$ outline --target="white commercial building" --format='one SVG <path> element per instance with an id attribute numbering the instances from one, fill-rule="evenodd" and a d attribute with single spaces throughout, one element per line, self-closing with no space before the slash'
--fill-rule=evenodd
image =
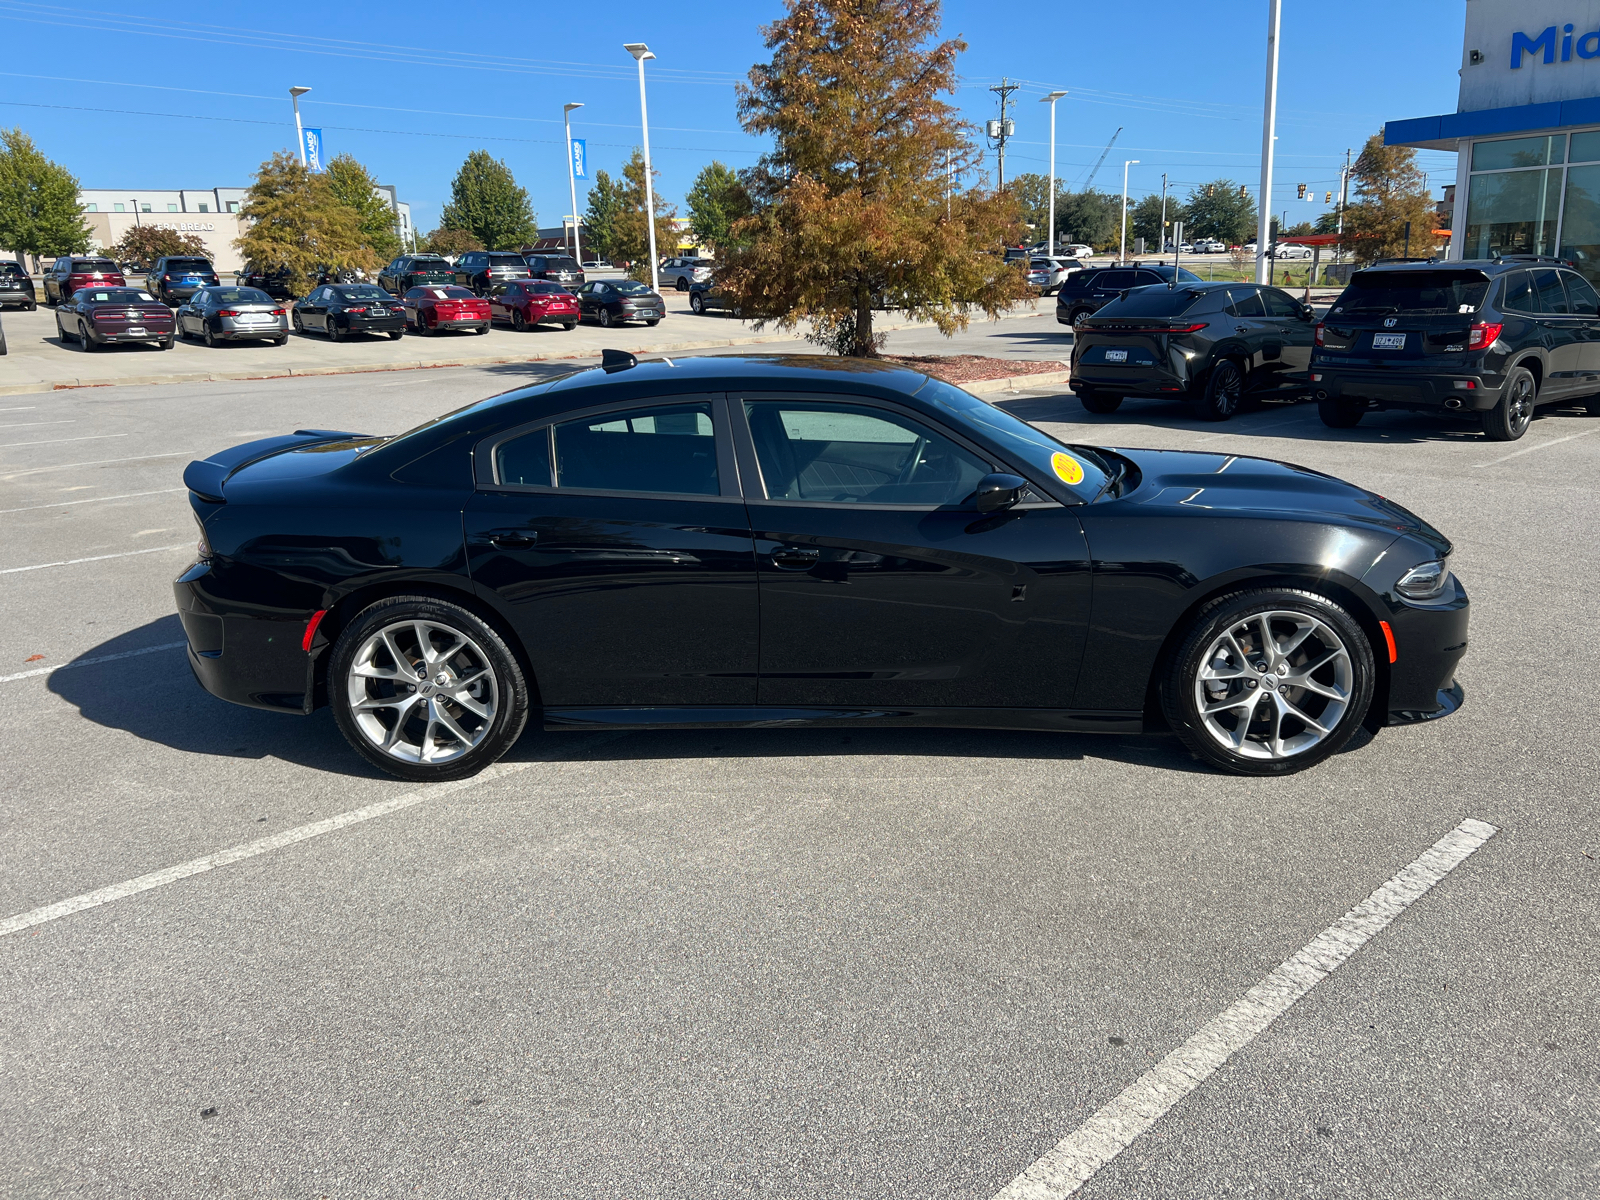
<path id="1" fill-rule="evenodd" d="M 1600 284 L 1600 0 L 1467 0 L 1457 112 L 1386 123 L 1385 144 L 1458 151 L 1450 257 L 1483 258 L 1506 254 L 1555 254 L 1572 260 L 1589 279 Z"/>

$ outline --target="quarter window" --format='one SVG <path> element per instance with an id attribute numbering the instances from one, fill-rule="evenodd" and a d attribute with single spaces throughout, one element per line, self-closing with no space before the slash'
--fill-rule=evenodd
<path id="1" fill-rule="evenodd" d="M 752 401 L 745 406 L 768 499 L 820 503 L 853 503 L 937 507 L 964 502 L 991 467 L 952 440 L 907 417 L 875 408 L 838 404 L 799 404 L 782 401 Z"/>
<path id="2" fill-rule="evenodd" d="M 559 487 L 621 492 L 647 492 L 718 496 L 720 488 L 711 404 L 703 402 L 637 409 L 561 423 L 554 427 L 555 486 Z"/>
<path id="3" fill-rule="evenodd" d="M 1508 311 L 1527 313 L 1539 312 L 1539 304 L 1530 273 L 1526 271 L 1516 271 L 1507 274 L 1503 286 L 1501 307 Z"/>
<path id="4" fill-rule="evenodd" d="M 1592 286 L 1579 275 L 1563 271 L 1562 276 L 1567 285 L 1571 312 L 1581 316 L 1600 316 L 1600 297 Z"/>

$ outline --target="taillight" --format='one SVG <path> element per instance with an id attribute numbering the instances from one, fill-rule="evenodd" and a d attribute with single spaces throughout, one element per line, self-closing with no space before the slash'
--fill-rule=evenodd
<path id="1" fill-rule="evenodd" d="M 173 277 L 169 274 L 163 274 L 163 281 L 170 281 Z"/>
<path id="2" fill-rule="evenodd" d="M 368 311 L 367 306 L 359 306 L 357 307 L 350 307 L 345 310 L 348 313 L 363 314 Z"/>
<path id="3" fill-rule="evenodd" d="M 219 310 L 217 314 L 220 317 L 237 317 L 241 315 L 240 310 Z"/>
<path id="4" fill-rule="evenodd" d="M 1473 349 L 1484 348 L 1493 344 L 1498 338 L 1504 326 L 1503 323 L 1494 323 L 1480 322 L 1472 326 L 1469 331 L 1468 348 Z"/>
<path id="5" fill-rule="evenodd" d="M 277 316 L 284 316 L 287 310 L 280 308 L 271 310 L 270 315 Z"/>
<path id="6" fill-rule="evenodd" d="M 1319 347 L 1324 347 L 1324 323 L 1319 321 L 1314 328 L 1314 346 Z"/>

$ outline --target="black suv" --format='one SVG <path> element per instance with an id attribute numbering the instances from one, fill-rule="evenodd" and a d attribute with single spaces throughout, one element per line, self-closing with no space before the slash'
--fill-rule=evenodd
<path id="1" fill-rule="evenodd" d="M 575 294 L 587 280 L 584 271 L 574 259 L 565 255 L 528 252 L 523 257 L 533 278 L 555 283 L 570 292 Z"/>
<path id="2" fill-rule="evenodd" d="M 0 261 L 0 307 L 17 304 L 27 311 L 33 311 L 37 306 L 37 298 L 35 288 L 30 276 L 22 265 L 14 261 Z"/>
<path id="3" fill-rule="evenodd" d="M 1248 283 L 1199 283 L 1140 287 L 1110 301 L 1094 315 L 1080 319 L 1073 344 L 1071 388 L 1090 413 L 1115 412 L 1124 397 L 1137 395 L 1195 401 L 1202 417 L 1223 421 L 1236 413 L 1246 396 L 1292 399 L 1310 391 L 1308 369 L 1313 347 L 1313 310 L 1278 288 Z"/>
<path id="4" fill-rule="evenodd" d="M 248 264 L 235 273 L 238 286 L 253 288 L 267 293 L 273 300 L 288 300 L 295 298 L 292 282 L 292 274 L 287 267 L 263 267 L 256 264 Z"/>
<path id="5" fill-rule="evenodd" d="M 396 296 L 403 296 L 413 287 L 434 284 L 449 285 L 455 282 L 454 268 L 443 256 L 428 254 L 419 254 L 398 257 L 378 274 L 378 285 Z"/>
<path id="6" fill-rule="evenodd" d="M 1600 294 L 1568 260 L 1532 255 L 1446 262 L 1379 263 L 1356 273 L 1317 327 L 1311 374 L 1324 424 L 1349 429 L 1372 409 L 1397 408 L 1475 417 L 1491 440 L 1517 440 L 1528 430 L 1537 405 L 1586 399 L 1589 412 L 1600 414 Z"/>
<path id="7" fill-rule="evenodd" d="M 488 296 L 493 286 L 515 279 L 531 278 L 531 274 L 522 255 L 514 252 L 471 251 L 461 254 L 455 263 L 453 283 L 470 288 L 479 297 Z"/>
<path id="8" fill-rule="evenodd" d="M 1056 315 L 1058 322 L 1071 326 L 1081 318 L 1094 313 L 1127 289 L 1165 283 L 1171 280 L 1174 268 L 1170 265 L 1133 263 L 1083 269 L 1070 273 L 1057 293 Z M 1199 277 L 1180 267 L 1177 281 L 1199 283 Z"/>
<path id="9" fill-rule="evenodd" d="M 210 260 L 199 256 L 172 256 L 159 258 L 146 276 L 146 290 L 173 308 L 188 300 L 203 287 L 220 285 L 220 281 Z"/>

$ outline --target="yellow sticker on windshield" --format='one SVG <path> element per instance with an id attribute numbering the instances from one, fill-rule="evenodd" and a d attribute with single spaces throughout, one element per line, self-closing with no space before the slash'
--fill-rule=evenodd
<path id="1" fill-rule="evenodd" d="M 1051 464 L 1057 476 L 1064 482 L 1074 485 L 1081 483 L 1084 477 L 1083 467 L 1076 460 L 1067 454 L 1058 452 L 1052 455 Z"/>

